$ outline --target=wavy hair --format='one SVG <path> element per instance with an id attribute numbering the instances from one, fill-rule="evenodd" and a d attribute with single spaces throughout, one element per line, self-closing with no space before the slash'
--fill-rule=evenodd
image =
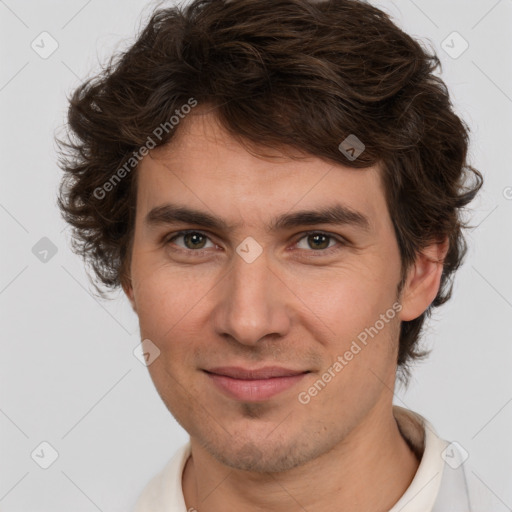
<path id="1" fill-rule="evenodd" d="M 98 285 L 112 289 L 128 281 L 135 212 L 136 166 L 103 195 L 96 191 L 129 162 L 154 132 L 194 97 L 199 105 L 212 105 L 224 127 L 237 139 L 263 147 L 292 147 L 349 167 L 365 168 L 379 163 L 385 188 L 386 200 L 400 250 L 403 282 L 407 271 L 418 253 L 430 243 L 448 238 L 450 246 L 444 262 L 439 292 L 427 310 L 416 319 L 401 323 L 397 365 L 408 376 L 410 362 L 427 354 L 417 348 L 424 319 L 451 297 L 454 273 L 461 264 L 467 248 L 463 233 L 462 211 L 482 187 L 482 174 L 467 163 L 469 127 L 455 114 L 446 85 L 435 73 L 441 65 L 437 56 L 397 27 L 386 13 L 365 2 L 354 0 L 194 0 L 191 4 L 155 10 L 134 44 L 125 51 L 115 54 L 98 74 L 86 80 L 70 95 L 66 139 L 59 141 L 59 163 L 64 172 L 57 202 L 65 219 L 73 228 L 72 246 L 93 270 L 96 289 L 102 293 Z M 366 145 L 364 151 L 355 161 L 338 149 L 340 142 L 353 133 Z M 179 128 L 164 132 L 157 145 L 168 143 Z"/>

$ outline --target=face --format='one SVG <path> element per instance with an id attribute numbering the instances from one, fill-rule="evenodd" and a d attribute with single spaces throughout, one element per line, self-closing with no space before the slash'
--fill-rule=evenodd
<path id="1" fill-rule="evenodd" d="M 257 156 L 235 141 L 223 130 L 212 113 L 188 115 L 170 145 L 156 149 L 139 164 L 136 218 L 131 265 L 131 287 L 125 289 L 140 320 L 141 340 L 149 339 L 161 352 L 149 366 L 151 377 L 165 405 L 187 432 L 216 459 L 234 468 L 257 471 L 284 471 L 318 457 L 340 443 L 383 401 L 391 402 L 389 388 L 394 385 L 399 326 L 397 288 L 400 278 L 400 258 L 378 168 L 352 169 L 310 156 L 298 159 L 277 151 Z M 298 215 L 298 211 L 322 213 L 331 208 L 337 215 Z M 214 217 L 191 216 L 184 208 Z M 260 374 L 249 371 L 264 369 Z"/>

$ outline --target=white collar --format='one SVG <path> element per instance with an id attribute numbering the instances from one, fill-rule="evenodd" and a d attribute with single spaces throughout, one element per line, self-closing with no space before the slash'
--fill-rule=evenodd
<path id="1" fill-rule="evenodd" d="M 444 467 L 444 463 L 441 454 L 449 443 L 439 438 L 430 423 L 418 414 L 398 406 L 393 406 L 393 412 L 401 433 L 411 447 L 421 459 L 418 469 L 409 487 L 400 499 L 389 512 L 431 512 L 438 494 Z M 150 481 L 138 499 L 134 512 L 187 512 L 182 489 L 182 476 L 185 465 L 191 453 L 190 440 L 179 449 L 159 474 Z"/>
<path id="2" fill-rule="evenodd" d="M 406 491 L 389 512 L 414 512 L 421 511 L 428 512 L 432 511 L 437 498 L 444 470 L 444 461 L 441 456 L 442 452 L 448 445 L 447 441 L 440 439 L 432 426 L 426 419 L 410 410 L 397 406 L 393 406 L 393 413 L 397 422 L 400 432 L 416 454 L 421 458 L 419 466 L 413 479 Z"/>

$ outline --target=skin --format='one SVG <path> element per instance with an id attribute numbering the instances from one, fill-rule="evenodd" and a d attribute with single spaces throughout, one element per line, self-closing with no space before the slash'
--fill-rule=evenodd
<path id="1" fill-rule="evenodd" d="M 142 339 L 150 339 L 162 353 L 148 368 L 163 402 L 191 437 L 192 454 L 183 472 L 183 490 L 187 507 L 206 512 L 229 511 L 386 511 L 398 501 L 414 477 L 419 463 L 400 434 L 392 410 L 400 321 L 416 319 L 437 295 L 447 243 L 432 244 L 421 253 L 409 271 L 400 299 L 402 309 L 307 405 L 299 402 L 298 393 L 308 390 L 365 329 L 374 324 L 396 302 L 400 271 L 400 254 L 385 201 L 379 168 L 353 169 L 297 152 L 264 149 L 263 157 L 233 139 L 219 124 L 214 114 L 199 107 L 182 122 L 171 144 L 154 150 L 139 163 L 136 215 L 129 283 L 122 286 L 139 318 Z M 202 370 L 218 366 L 257 368 L 271 365 L 310 371 L 299 384 L 267 400 L 255 403 L 225 397 Z M 354 225 L 315 225 L 270 232 L 265 228 L 274 216 L 303 209 L 316 209 L 338 202 L 364 214 L 371 222 L 368 233 Z M 170 201 L 212 214 L 237 227 L 225 232 L 183 223 L 148 226 L 144 220 L 149 210 Z M 237 246 L 250 235 L 264 251 L 250 264 L 236 253 Z M 183 237 L 168 241 L 182 229 L 197 229 L 206 236 L 199 250 Z M 319 250 L 304 233 L 315 230 L 333 236 Z M 342 237 L 349 242 L 342 246 L 336 237 Z"/>

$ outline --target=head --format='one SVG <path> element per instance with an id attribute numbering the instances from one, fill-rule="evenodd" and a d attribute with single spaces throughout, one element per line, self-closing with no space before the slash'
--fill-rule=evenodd
<path id="1" fill-rule="evenodd" d="M 454 112 L 444 82 L 434 73 L 439 64 L 437 57 L 399 29 L 383 12 L 364 2 L 345 0 L 312 2 L 305 0 L 198 0 L 184 8 L 175 7 L 156 11 L 132 48 L 112 59 L 103 72 L 81 85 L 70 98 L 68 141 L 62 143 L 61 164 L 65 172 L 58 204 L 74 230 L 74 248 L 89 262 L 98 283 L 109 289 L 122 286 L 138 316 L 142 339 L 150 339 L 162 353 L 148 368 L 163 401 L 184 428 L 228 464 L 258 470 L 284 470 L 323 453 L 349 433 L 368 412 L 390 401 L 396 370 L 406 380 L 410 363 L 425 354 L 418 347 L 424 320 L 450 297 L 453 277 L 466 251 L 461 213 L 483 184 L 480 173 L 467 164 L 468 128 Z M 220 394 L 205 371 L 220 366 L 260 367 L 273 365 L 306 372 L 298 385 L 266 401 L 239 401 Z"/>

